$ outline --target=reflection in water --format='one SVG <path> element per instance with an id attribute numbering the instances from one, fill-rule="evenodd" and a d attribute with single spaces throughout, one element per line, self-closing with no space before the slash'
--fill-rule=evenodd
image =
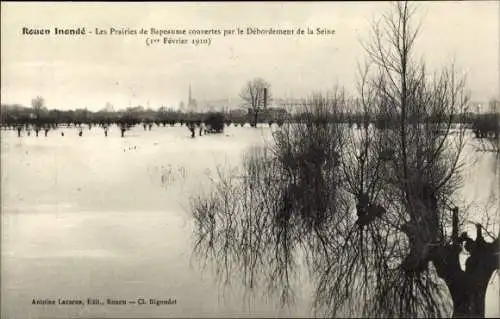
<path id="1" fill-rule="evenodd" d="M 403 259 L 407 254 L 404 240 L 397 237 L 398 228 L 378 223 L 368 228 L 363 241 L 363 232 L 359 231 L 350 217 L 350 203 L 332 188 L 341 186 L 335 174 L 327 174 L 311 183 L 310 176 L 302 177 L 301 170 L 308 168 L 308 162 L 298 159 L 287 162 L 290 166 L 285 166 L 281 158 L 264 149 L 253 149 L 246 158 L 235 180 L 232 170 L 220 171 L 217 180 L 207 194 L 192 197 L 191 208 L 195 223 L 195 252 L 199 258 L 214 266 L 218 279 L 223 285 L 231 282 L 235 273 L 240 274 L 242 283 L 250 290 L 261 284 L 270 292 L 276 292 L 284 304 L 288 304 L 293 297 L 294 276 L 304 273 L 304 268 L 296 265 L 304 258 L 317 282 L 318 288 L 315 303 L 321 309 L 342 315 L 346 309 L 350 313 L 364 313 L 363 307 L 367 306 L 367 313 L 373 313 L 370 302 L 376 303 L 380 300 L 373 298 L 374 292 L 382 294 L 383 306 L 399 313 L 405 313 L 385 301 L 390 298 L 395 302 L 409 299 L 404 290 L 412 280 L 421 286 L 411 288 L 414 294 L 420 293 L 420 303 L 426 314 L 450 311 L 451 298 L 442 282 L 430 272 L 409 275 L 403 267 L 392 267 L 389 263 L 404 264 Z M 497 290 L 497 283 L 490 288 L 486 298 L 486 313 L 496 310 L 497 301 L 488 302 Z M 310 181 L 292 196 L 288 195 L 293 187 L 300 188 L 301 179 Z M 354 291 L 353 300 L 346 298 L 350 291 Z M 498 209 L 498 193 L 494 200 Z M 320 193 L 320 197 L 315 198 L 313 193 Z M 326 210 L 324 215 L 320 215 L 322 208 Z M 312 195 L 306 191 L 314 188 Z M 394 215 L 393 222 L 401 215 Z"/>
<path id="2" fill-rule="evenodd" d="M 191 256 L 193 223 L 186 210 L 189 194 L 205 182 L 205 169 L 237 160 L 241 151 L 251 145 L 262 141 L 262 132 L 243 132 L 240 139 L 220 139 L 214 136 L 186 141 L 184 129 L 170 127 L 149 132 L 143 137 L 140 132 L 129 132 L 138 135 L 126 140 L 112 134 L 105 138 L 99 130 L 87 131 L 84 138 L 70 132 L 63 138 L 57 135 L 43 141 L 18 137 L 2 130 L 2 289 L 1 294 L 3 315 L 9 318 L 121 317 L 235 317 L 308 316 L 307 302 L 281 311 L 273 300 L 267 300 L 260 291 L 248 295 L 235 278 L 233 287 L 221 289 L 210 272 L 202 272 L 196 259 Z M 50 306 L 30 305 L 33 298 L 60 298 L 176 298 L 177 305 L 125 306 Z M 135 150 L 123 152 L 136 144 Z"/>
<path id="3" fill-rule="evenodd" d="M 153 170 L 155 176 L 160 176 L 161 185 L 166 188 L 170 186 L 177 186 L 174 184 L 182 183 L 187 177 L 187 171 L 184 166 L 174 167 L 170 164 L 166 168 L 162 165 L 159 167 L 154 167 Z"/>
<path id="4" fill-rule="evenodd" d="M 216 280 L 211 265 L 202 271 L 199 259 L 192 256 L 194 223 L 188 210 L 189 195 L 201 191 L 210 181 L 207 175 L 215 176 L 218 166 L 237 165 L 243 151 L 252 145 L 265 143 L 271 135 L 270 129 L 252 130 L 230 127 L 226 131 L 233 137 L 213 136 L 193 139 L 185 138 L 185 128 L 167 127 L 143 133 L 139 130 L 130 132 L 132 137 L 121 139 L 119 133 L 104 138 L 101 130 L 91 129 L 81 138 L 74 132 L 67 130 L 64 138 L 55 134 L 44 141 L 29 137 L 18 139 L 15 132 L 1 132 L 2 226 L 2 263 L 1 286 L 2 316 L 9 318 L 36 318 L 149 317 L 273 317 L 280 316 L 309 317 L 311 313 L 311 293 L 306 275 L 297 275 L 295 304 L 285 309 L 279 308 L 280 299 L 266 296 L 267 290 L 259 286 L 251 292 L 241 289 L 243 277 L 233 274 L 230 287 L 221 287 Z M 176 306 L 51 306 L 30 305 L 34 297 L 39 298 L 175 298 Z M 498 314 L 496 299 L 498 289 L 489 292 L 487 314 Z M 479 179 L 468 184 L 473 188 L 481 186 Z M 136 144 L 134 151 L 122 151 Z M 478 172 L 485 179 L 492 176 Z"/>

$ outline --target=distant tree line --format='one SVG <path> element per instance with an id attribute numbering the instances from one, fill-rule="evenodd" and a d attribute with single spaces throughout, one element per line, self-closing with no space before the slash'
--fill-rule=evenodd
<path id="1" fill-rule="evenodd" d="M 61 125 L 75 126 L 86 125 L 122 125 L 133 126 L 141 124 L 147 125 L 154 124 L 158 126 L 173 126 L 180 123 L 182 125 L 193 122 L 198 124 L 207 120 L 211 121 L 215 118 L 227 125 L 243 125 L 252 122 L 253 116 L 250 111 L 236 112 L 184 112 L 177 110 L 162 107 L 158 110 L 146 109 L 140 106 L 117 111 L 113 110 L 105 109 L 98 111 L 91 111 L 87 109 L 64 110 L 52 109 L 50 110 L 42 106 L 27 107 L 20 105 L 10 105 L 2 104 L 0 110 L 0 123 L 2 127 L 15 127 L 21 125 L 28 125 L 44 127 L 47 126 L 51 127 Z M 286 115 L 281 117 L 274 116 L 272 112 L 263 112 L 259 119 L 259 123 L 283 123 Z M 287 112 L 279 112 L 281 115 Z"/>
<path id="2" fill-rule="evenodd" d="M 247 124 L 255 126 L 255 109 L 250 107 L 246 110 L 223 112 L 207 112 L 189 113 L 163 107 L 157 110 L 147 109 L 141 106 L 115 111 L 110 107 L 94 112 L 87 109 L 64 110 L 52 109 L 47 109 L 42 98 L 38 97 L 32 101 L 32 108 L 16 104 L 12 105 L 2 104 L 0 108 L 0 123 L 2 127 L 7 128 L 30 125 L 36 127 L 78 126 L 85 125 L 108 126 L 112 125 L 125 126 L 129 127 L 142 124 L 146 126 L 173 126 L 177 124 L 183 125 L 193 122 L 198 125 L 204 122 L 210 121 L 212 126 L 220 127 L 220 123 L 211 123 L 216 119 L 226 125 L 243 126 Z M 466 125 L 475 132 L 476 137 L 481 138 L 492 136 L 498 137 L 500 117 L 498 113 L 489 113 L 477 114 L 469 112 L 460 114 L 451 115 L 449 123 Z M 393 119 L 389 118 L 387 114 L 368 114 L 364 112 L 353 112 L 338 113 L 335 118 L 322 118 L 323 123 L 342 123 L 360 128 L 372 125 L 380 129 L 390 129 L 398 122 Z M 260 109 L 256 123 L 282 126 L 283 123 L 309 123 L 310 114 L 303 112 L 299 112 L 292 114 L 283 109 L 275 108 Z M 436 124 L 436 129 L 440 129 L 439 119 L 430 117 L 425 120 Z M 417 117 L 413 118 L 408 121 L 415 124 L 421 122 Z"/>
<path id="3" fill-rule="evenodd" d="M 477 115 L 473 118 L 472 127 L 474 131 L 476 137 L 481 138 L 492 137 L 498 140 L 500 133 L 500 113 L 487 113 L 485 114 L 481 114 Z"/>

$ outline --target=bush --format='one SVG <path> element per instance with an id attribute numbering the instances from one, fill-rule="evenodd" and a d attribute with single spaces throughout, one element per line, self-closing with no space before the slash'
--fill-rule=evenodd
<path id="1" fill-rule="evenodd" d="M 207 131 L 211 133 L 221 133 L 224 131 L 225 117 L 223 113 L 211 113 L 209 114 L 208 114 L 205 120 L 206 128 L 207 126 Z"/>

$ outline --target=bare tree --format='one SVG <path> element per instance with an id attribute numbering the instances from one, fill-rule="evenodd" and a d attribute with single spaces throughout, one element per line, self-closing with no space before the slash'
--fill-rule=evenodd
<path id="1" fill-rule="evenodd" d="M 251 125 L 256 127 L 258 121 L 258 116 L 261 111 L 267 108 L 267 106 L 272 100 L 272 95 L 270 89 L 270 84 L 261 78 L 257 78 L 253 80 L 248 82 L 243 88 L 240 95 L 244 102 L 244 106 L 248 108 L 253 113 L 254 121 Z"/>
<path id="2" fill-rule="evenodd" d="M 430 82 L 424 63 L 418 63 L 413 55 L 418 28 L 414 29 L 412 24 L 414 9 L 406 2 L 396 4 L 393 12 L 383 16 L 380 22 L 374 25 L 372 42 L 365 46 L 374 70 L 371 75 L 368 67 L 361 73 L 360 100 L 367 118 L 378 116 L 385 119 L 388 126 L 381 130 L 371 130 L 365 126 L 361 134 L 352 138 L 351 149 L 347 148 L 344 161 L 348 191 L 356 197 L 357 229 L 349 232 L 336 260 L 341 261 L 334 270 L 323 276 L 319 287 L 317 301 L 332 312 L 362 296 L 364 313 L 391 316 L 441 316 L 448 312 L 448 296 L 439 278 L 443 279 L 451 295 L 454 316 L 484 316 L 484 298 L 490 277 L 498 267 L 498 236 L 488 243 L 483 238 L 484 225 L 477 224 L 476 241 L 472 240 L 465 232 L 459 236 L 459 227 L 465 219 L 465 212 L 459 217 L 456 194 L 461 185 L 459 159 L 465 143 L 465 129 L 451 130 L 456 115 L 464 113 L 468 100 L 465 90 L 465 80 L 457 76 L 453 65 L 435 74 Z M 469 255 L 464 271 L 460 265 L 459 256 L 463 251 L 463 242 Z"/>
<path id="3" fill-rule="evenodd" d="M 46 111 L 47 109 L 45 105 L 45 100 L 40 96 L 35 97 L 37 98 L 32 99 L 31 104 L 35 114 L 37 120 L 39 120 L 42 112 Z"/>
<path id="4" fill-rule="evenodd" d="M 316 95 L 304 101 L 303 106 L 310 115 L 306 124 L 287 123 L 277 132 L 271 147 L 253 149 L 243 157 L 243 168 L 235 168 L 227 174 L 219 174 L 218 180 L 214 180 L 215 191 L 206 196 L 193 197 L 192 206 L 196 226 L 195 237 L 195 251 L 202 260 L 211 260 L 216 266 L 216 272 L 225 284 L 241 270 L 244 284 L 251 289 L 264 283 L 269 291 L 278 293 L 283 304 L 293 300 L 292 280 L 297 270 L 300 250 L 311 256 L 318 251 L 328 251 L 333 242 L 336 224 L 333 220 L 336 210 L 345 206 L 337 195 L 336 187 L 340 182 L 340 174 L 334 174 L 339 168 L 339 156 L 344 134 L 341 127 L 328 124 L 326 120 L 337 117 L 345 103 L 343 93 L 339 90 L 330 96 Z M 313 258 L 306 258 L 314 265 L 321 265 Z"/>
<path id="5" fill-rule="evenodd" d="M 475 240 L 462 231 L 468 214 L 458 192 L 462 185 L 460 156 L 466 142 L 465 126 L 452 130 L 452 123 L 458 114 L 463 114 L 468 101 L 464 78 L 459 77 L 453 65 L 434 74 L 429 74 L 424 63 L 414 58 L 415 40 L 419 30 L 413 26 L 414 9 L 405 2 L 395 4 L 394 9 L 374 25 L 372 42 L 365 45 L 369 58 L 366 68 L 360 68 L 359 96 L 354 102 L 363 113 L 365 123 L 357 130 L 350 130 L 336 120 L 339 110 L 345 109 L 347 99 L 340 90 L 328 98 L 317 96 L 305 103 L 309 115 L 304 124 L 288 124 L 276 133 L 271 150 L 262 150 L 243 160 L 242 181 L 223 176 L 215 183 L 217 192 L 193 201 L 198 254 L 213 258 L 219 272 L 228 278 L 234 269 L 244 269 L 247 287 L 254 287 L 258 273 L 263 274 L 271 291 L 280 291 L 283 302 L 289 300 L 292 277 L 300 256 L 304 257 L 316 282 L 315 309 L 326 316 L 340 315 L 435 317 L 447 316 L 452 311 L 454 317 L 469 316 L 484 316 L 484 299 L 490 277 L 499 267 L 499 249 L 498 236 L 492 236 L 486 225 L 476 224 Z M 459 256 L 464 253 L 469 253 L 465 267 L 461 267 Z"/>

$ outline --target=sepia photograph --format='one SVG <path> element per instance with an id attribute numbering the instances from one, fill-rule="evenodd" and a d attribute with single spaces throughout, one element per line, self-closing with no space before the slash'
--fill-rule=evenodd
<path id="1" fill-rule="evenodd" d="M 500 318 L 500 3 L 496 1 L 419 1 L 128 2 L 1 2 L 0 210 L 1 214 L 1 319 L 124 318 Z"/>

